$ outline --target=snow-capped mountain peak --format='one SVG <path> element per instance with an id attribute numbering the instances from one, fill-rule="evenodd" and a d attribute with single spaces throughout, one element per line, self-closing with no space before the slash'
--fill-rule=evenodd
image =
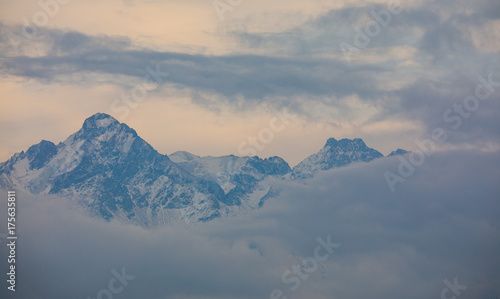
<path id="1" fill-rule="evenodd" d="M 381 153 L 367 146 L 363 140 L 359 138 L 352 139 L 345 139 L 337 140 L 334 138 L 329 138 L 323 148 L 317 153 L 310 156 L 293 168 L 292 177 L 294 179 L 300 179 L 309 178 L 319 171 L 324 170 L 328 170 L 333 168 L 345 166 L 352 163 L 359 162 L 368 162 L 384 156 Z"/>
<path id="2" fill-rule="evenodd" d="M 77 151 L 81 146 L 85 146 L 87 150 L 101 150 L 101 148 L 107 144 L 125 153 L 129 151 L 134 142 L 145 143 L 137 134 L 136 131 L 125 124 L 119 122 L 108 114 L 98 113 L 84 120 L 84 122 L 81 129 L 67 138 L 63 143 L 64 144 L 71 147 L 73 151 Z"/>
<path id="3" fill-rule="evenodd" d="M 280 191 L 276 182 L 280 180 L 309 178 L 318 172 L 358 162 L 367 162 L 382 157 L 381 153 L 367 146 L 362 139 L 328 139 L 325 145 L 319 152 L 308 157 L 292 170 L 286 161 L 279 157 L 241 157 L 230 155 L 219 157 L 202 157 L 183 151 L 175 152 L 169 157 L 158 152 L 127 125 L 104 113 L 98 113 L 84 120 L 81 128 L 58 145 L 44 140 L 32 146 L 25 152 L 17 153 L 4 163 L 0 163 L 0 187 L 22 189 L 33 194 L 53 194 L 76 201 L 95 215 L 107 219 L 115 218 L 145 226 L 156 226 L 181 220 L 190 221 L 207 221 L 223 216 L 240 214 L 262 206 L 265 201 L 278 195 Z M 397 150 L 398 155 L 404 150 Z"/>
<path id="4" fill-rule="evenodd" d="M 175 164 L 165 155 L 160 154 L 125 124 L 120 123 L 109 115 L 99 113 L 85 120 L 83 127 L 57 146 L 50 142 L 43 141 L 39 144 L 31 147 L 26 153 L 21 152 L 0 165 L 0 186 L 8 188 L 20 188 L 34 194 L 55 194 L 75 200 L 97 215 L 106 219 L 114 218 L 125 219 L 141 225 L 150 226 L 177 220 L 184 217 L 192 218 L 196 221 L 216 217 L 223 192 L 219 186 L 192 175 Z M 180 210 L 190 208 L 193 213 L 184 213 Z"/>

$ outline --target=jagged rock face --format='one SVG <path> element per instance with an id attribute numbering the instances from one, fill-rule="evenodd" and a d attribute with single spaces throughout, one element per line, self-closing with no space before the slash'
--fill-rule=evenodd
<path id="1" fill-rule="evenodd" d="M 367 146 L 362 139 L 357 138 L 352 140 L 350 139 L 343 139 L 338 141 L 334 138 L 330 138 L 322 149 L 317 153 L 310 156 L 293 168 L 292 177 L 294 179 L 303 179 L 312 177 L 319 171 L 345 166 L 357 162 L 368 162 L 384 156 L 381 153 Z"/>
<path id="2" fill-rule="evenodd" d="M 257 157 L 239 157 L 232 155 L 220 157 L 201 157 L 185 152 L 177 152 L 169 156 L 160 154 L 131 128 L 106 114 L 98 113 L 87 119 L 80 130 L 58 145 L 46 140 L 32 146 L 25 152 L 18 153 L 6 162 L 0 164 L 0 188 L 12 188 L 21 189 L 33 194 L 52 194 L 75 200 L 95 215 L 107 219 L 116 218 L 143 226 L 157 226 L 179 221 L 207 221 L 220 217 L 239 214 L 261 207 L 265 201 L 277 196 L 281 191 L 275 185 L 276 180 L 311 178 L 317 172 L 347 165 L 356 162 L 368 162 L 383 156 L 377 151 L 370 148 L 360 139 L 343 139 L 339 141 L 331 138 L 320 152 L 307 158 L 293 169 L 280 157 L 261 158 Z M 404 150 L 399 149 L 392 154 L 405 154 Z"/>
<path id="3" fill-rule="evenodd" d="M 55 194 L 78 199 L 83 204 L 96 214 L 107 219 L 115 217 L 128 220 L 147 226 L 170 221 L 180 217 L 191 217 L 195 220 L 213 217 L 219 208 L 223 193 L 218 185 L 194 176 L 173 163 L 166 155 L 161 155 L 126 125 L 105 114 L 96 114 L 85 121 L 81 129 L 57 146 L 50 142 L 44 141 L 32 147 L 25 153 L 18 154 L 0 166 L 1 184 L 7 188 L 22 188 L 34 194 Z M 196 212 L 188 216 L 177 210 L 193 206 Z"/>
<path id="4" fill-rule="evenodd" d="M 261 200 L 271 189 L 269 182 L 265 180 L 268 176 L 281 177 L 291 172 L 289 165 L 282 158 L 274 157 L 263 159 L 256 157 L 237 157 L 233 155 L 218 157 L 199 157 L 186 152 L 177 152 L 170 155 L 171 159 L 178 165 L 187 171 L 196 175 L 212 181 L 220 185 L 224 191 L 225 195 L 221 202 L 228 206 L 238 206 L 245 204 L 255 208 Z M 266 194 L 262 194 L 262 190 L 266 190 Z"/>
<path id="5" fill-rule="evenodd" d="M 30 147 L 26 153 L 26 157 L 28 158 L 29 162 L 29 169 L 39 169 L 46 165 L 47 161 L 48 163 L 52 157 L 57 154 L 57 147 L 52 142 L 43 140 L 38 144 Z"/>

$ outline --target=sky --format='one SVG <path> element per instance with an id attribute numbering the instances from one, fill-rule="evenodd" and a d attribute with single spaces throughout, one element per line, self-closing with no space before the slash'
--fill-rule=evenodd
<path id="1" fill-rule="evenodd" d="M 273 292 L 282 292 L 288 298 L 403 298 L 414 299 L 427 298 L 492 299 L 500 297 L 500 227 L 499 216 L 500 138 L 500 0 L 337 1 L 333 0 L 215 0 L 136 0 L 20 0 L 0 3 L 0 162 L 44 139 L 58 143 L 80 129 L 85 119 L 98 112 L 107 113 L 136 130 L 139 135 L 163 155 L 182 150 L 201 156 L 245 155 L 252 149 L 261 157 L 282 156 L 292 167 L 319 150 L 329 138 L 359 138 L 386 155 L 398 147 L 417 152 L 439 139 L 409 175 L 397 156 L 322 172 L 305 184 L 293 181 L 276 182 L 283 192 L 262 208 L 236 218 L 226 218 L 202 224 L 184 223 L 153 229 L 93 218 L 72 202 L 65 199 L 19 193 L 18 293 L 6 295 L 5 280 L 0 280 L 0 298 L 99 298 L 113 287 L 121 287 L 113 298 L 181 299 L 272 298 Z M 0 229 L 0 256 L 7 256 L 6 241 Z M 392 192 L 387 180 L 387 172 L 399 175 Z M 305 277 L 288 273 L 302 263 Z M 7 223 L 6 213 L 0 213 L 0 223 Z M 7 269 L 7 260 L 0 259 L 0 268 Z M 0 205 L 6 206 L 6 196 L 0 196 Z"/>
<path id="2" fill-rule="evenodd" d="M 80 128 L 85 119 L 98 112 L 108 113 L 133 128 L 160 153 L 167 154 L 182 150 L 201 156 L 244 155 L 240 147 L 251 138 L 269 130 L 271 121 L 279 111 L 297 116 L 280 131 L 273 130 L 271 141 L 256 147 L 260 157 L 281 156 L 293 166 L 321 148 L 328 138 L 362 138 L 370 146 L 386 154 L 398 148 L 416 150 L 415 140 L 428 138 L 434 129 L 441 127 L 451 133 L 443 149 L 478 149 L 491 152 L 499 149 L 499 98 L 500 64 L 498 60 L 500 45 L 500 3 L 494 0 L 468 1 L 279 1 L 133 1 L 0 1 L 0 138 L 5 141 L 0 147 L 0 161 L 5 160 L 43 139 L 58 143 Z M 482 90 L 489 95 L 470 116 L 464 117 L 459 129 L 454 129 L 458 112 L 452 111 L 447 120 L 442 115 L 475 93 L 481 77 L 489 81 L 491 90 Z"/>

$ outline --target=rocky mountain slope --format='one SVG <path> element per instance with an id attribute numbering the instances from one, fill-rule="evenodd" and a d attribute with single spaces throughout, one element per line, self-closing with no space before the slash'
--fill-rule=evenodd
<path id="1" fill-rule="evenodd" d="M 276 180 L 306 180 L 319 172 L 357 162 L 368 162 L 383 156 L 380 152 L 368 147 L 361 139 L 329 139 L 323 149 L 307 158 L 292 169 L 282 158 L 237 157 L 232 155 L 220 157 L 200 157 L 187 152 L 177 152 L 169 156 L 160 154 L 131 128 L 106 114 L 98 113 L 84 121 L 82 128 L 57 145 L 47 140 L 32 146 L 25 152 L 17 153 L 9 160 L 0 164 L 0 187 L 21 189 L 33 194 L 53 194 L 74 200 L 97 216 L 107 219 L 115 218 L 145 226 L 157 226 L 183 220 L 188 221 L 202 222 L 229 215 L 236 215 L 262 206 L 265 201 L 279 194 L 279 189 L 274 187 Z M 405 154 L 405 150 L 399 150 L 390 154 Z"/>
<path id="2" fill-rule="evenodd" d="M 319 152 L 308 157 L 296 166 L 293 168 L 292 177 L 294 179 L 304 179 L 313 177 L 318 172 L 348 165 L 357 162 L 369 162 L 375 159 L 383 157 L 381 153 L 367 146 L 362 139 L 357 138 L 353 140 L 347 139 L 342 139 L 338 141 L 334 138 L 330 138 L 325 145 Z"/>

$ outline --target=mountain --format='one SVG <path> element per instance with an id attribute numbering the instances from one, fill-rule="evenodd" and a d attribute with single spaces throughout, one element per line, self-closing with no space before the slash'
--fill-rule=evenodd
<path id="1" fill-rule="evenodd" d="M 132 129 L 107 114 L 97 113 L 84 121 L 82 128 L 57 145 L 49 141 L 42 140 L 39 144 L 33 145 L 25 152 L 17 153 L 7 161 L 0 164 L 0 188 L 6 189 L 11 188 L 21 189 L 33 194 L 52 194 L 76 201 L 93 215 L 106 219 L 117 219 L 148 227 L 157 226 L 179 221 L 202 222 L 231 215 L 238 215 L 263 206 L 265 201 L 281 193 L 275 182 L 289 179 L 298 180 L 310 178 L 319 172 L 359 162 L 367 162 L 383 157 L 381 153 L 369 147 L 360 139 L 343 139 L 338 141 L 333 138 L 328 139 L 326 144 L 318 153 L 311 155 L 292 169 L 282 158 L 237 157 L 233 155 L 218 157 L 202 157 L 183 151 L 176 152 L 168 156 L 159 153 Z M 390 155 L 406 154 L 404 150 L 398 149 Z"/>
<path id="2" fill-rule="evenodd" d="M 249 206 L 254 208 L 263 203 L 263 199 L 272 191 L 272 180 L 267 180 L 271 176 L 279 179 L 291 172 L 291 169 L 286 161 L 279 157 L 273 157 L 262 159 L 256 156 L 252 157 L 237 157 L 233 155 L 218 157 L 200 157 L 183 151 L 181 152 L 176 152 L 170 155 L 171 160 L 187 171 L 195 175 L 219 184 L 225 193 L 223 203 L 230 206 L 239 205 Z"/>
<path id="3" fill-rule="evenodd" d="M 338 141 L 334 138 L 330 138 L 325 145 L 319 152 L 308 157 L 293 168 L 291 176 L 292 179 L 305 179 L 313 177 L 317 172 L 345 166 L 357 162 L 369 162 L 375 159 L 383 157 L 381 153 L 367 146 L 362 139 L 342 139 Z"/>
<path id="4" fill-rule="evenodd" d="M 392 151 L 387 157 L 397 156 L 400 155 L 404 155 L 408 153 L 409 153 L 409 152 L 403 149 L 398 148 L 396 151 Z"/>
<path id="5" fill-rule="evenodd" d="M 82 128 L 58 145 L 45 141 L 31 147 L 26 151 L 15 155 L 5 163 L 0 164 L 0 186 L 6 188 L 21 188 L 33 194 L 54 194 L 75 199 L 93 213 L 106 219 L 117 218 L 131 221 L 144 226 L 153 226 L 181 218 L 193 218 L 197 221 L 204 221 L 220 216 L 219 210 L 223 193 L 219 185 L 195 176 L 175 164 L 165 155 L 159 154 L 132 129 L 106 114 L 99 113 L 85 120 Z M 189 214 L 183 213 L 182 209 L 189 209 Z"/>

